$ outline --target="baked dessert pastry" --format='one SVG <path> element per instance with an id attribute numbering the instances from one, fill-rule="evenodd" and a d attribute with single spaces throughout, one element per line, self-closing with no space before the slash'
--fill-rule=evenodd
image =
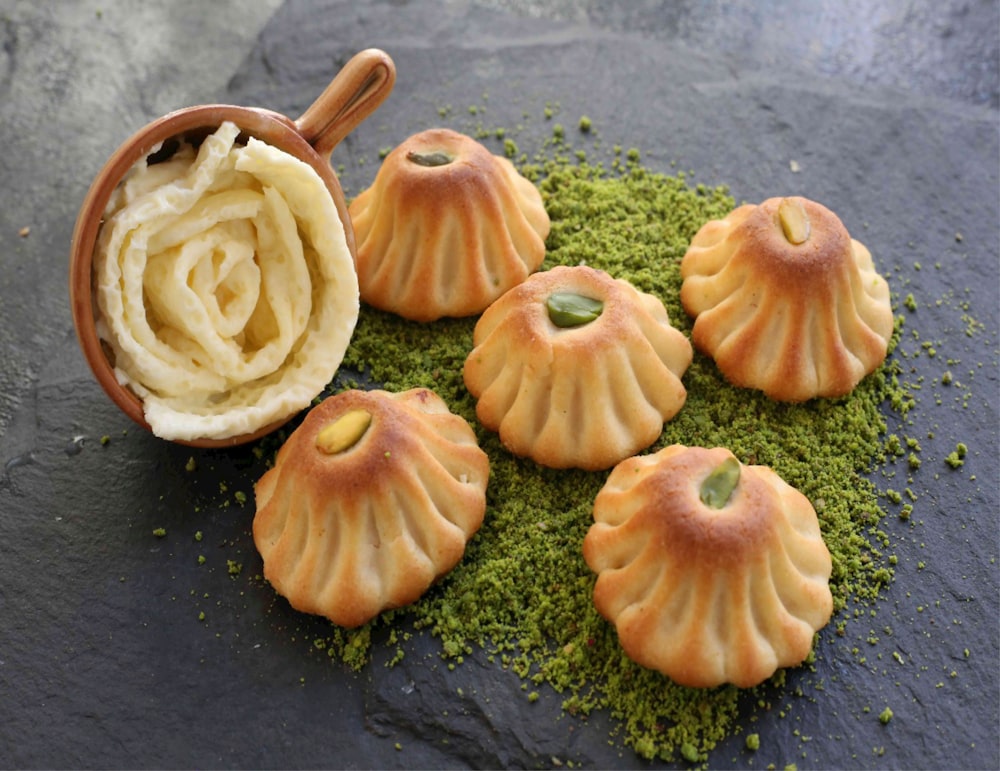
<path id="1" fill-rule="evenodd" d="M 804 198 L 771 198 L 758 205 L 742 205 L 723 219 L 706 223 L 694 237 L 683 259 L 681 299 L 686 312 L 695 319 L 691 338 L 697 348 L 713 358 L 722 373 L 733 385 L 758 389 L 778 401 L 799 402 L 816 397 L 844 396 L 884 360 L 894 325 L 888 285 L 875 269 L 869 250 L 851 237 L 837 216 L 824 206 Z"/>
<path id="2" fill-rule="evenodd" d="M 412 603 L 461 560 L 466 544 L 483 522 L 489 465 L 470 425 L 430 390 L 420 388 L 398 393 L 352 390 L 328 398 L 312 409 L 280 449 L 273 466 L 257 482 L 253 538 L 263 560 L 265 578 L 298 610 L 325 616 L 338 625 L 355 628 L 384 610 Z"/>
<path id="3" fill-rule="evenodd" d="M 359 312 L 358 285 L 347 237 L 334 201 L 322 178 L 308 163 L 252 137 L 241 145 L 238 126 L 226 121 L 196 148 L 184 142 L 168 161 L 136 164 L 109 199 L 94 254 L 97 333 L 107 346 L 119 382 L 130 387 L 142 400 L 146 420 L 155 434 L 170 440 L 223 439 L 248 434 L 304 410 L 334 376 L 350 341 Z"/>
<path id="4" fill-rule="evenodd" d="M 709 449 L 671 445 L 652 455 L 630 458 L 617 465 L 594 501 L 594 521 L 583 542 L 583 557 L 597 576 L 593 600 L 600 614 L 614 624 L 626 655 L 641 665 L 661 672 L 683 686 L 708 687 L 729 683 L 745 688 L 760 683 L 780 668 L 800 664 L 811 651 L 815 631 L 825 626 L 832 612 L 832 596 L 828 586 L 832 559 L 823 541 L 815 512 L 809 501 L 768 467 L 742 464 L 725 448 Z"/>
<path id="5" fill-rule="evenodd" d="M 504 292 L 521 282 L 543 262 L 550 223 L 537 187 L 520 175 L 508 159 L 492 154 L 476 140 L 447 129 L 431 129 L 411 136 L 387 155 L 372 185 L 353 200 L 349 208 L 357 242 L 356 263 L 362 300 L 375 307 L 417 321 L 431 321 L 444 316 L 460 317 L 478 314 Z"/>
<path id="6" fill-rule="evenodd" d="M 513 453 L 552 468 L 605 469 L 656 441 L 664 425 L 685 403 L 686 390 L 680 379 L 692 361 L 692 348 L 686 337 L 671 325 L 662 301 L 624 281 L 587 266 L 559 267 L 533 275 L 489 306 L 474 328 L 473 348 L 464 363 L 463 377 L 468 390 L 477 399 L 476 414 L 484 426 L 499 433 L 502 443 Z"/>

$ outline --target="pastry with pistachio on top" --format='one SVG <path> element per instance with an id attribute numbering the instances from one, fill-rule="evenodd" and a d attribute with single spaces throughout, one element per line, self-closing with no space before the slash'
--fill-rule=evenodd
<path id="1" fill-rule="evenodd" d="M 681 301 L 687 313 L 695 319 L 691 336 L 696 347 L 714 359 L 723 375 L 735 386 L 758 389 L 777 401 L 800 402 L 817 397 L 837 397 L 847 394 L 885 359 L 894 324 L 888 284 L 876 271 L 870 251 L 851 237 L 838 217 L 826 207 L 802 197 L 786 197 L 738 207 L 724 219 L 708 222 L 698 231 L 682 261 Z"/>
<path id="2" fill-rule="evenodd" d="M 558 267 L 533 275 L 492 304 L 476 324 L 472 349 L 463 366 L 464 383 L 477 401 L 476 414 L 484 426 L 499 433 L 500 441 L 513 453 L 551 468 L 605 469 L 653 443 L 687 399 L 681 378 L 692 361 L 692 348 L 686 337 L 672 326 L 661 300 L 603 272 L 586 266 Z"/>
<path id="3" fill-rule="evenodd" d="M 711 687 L 729 683 L 745 688 L 761 683 L 778 669 L 800 664 L 811 652 L 815 632 L 827 624 L 833 610 L 829 582 L 833 564 L 814 509 L 808 499 L 766 466 L 743 464 L 728 450 L 671 445 L 652 455 L 630 458 L 617 465 L 594 500 L 594 523 L 583 541 L 583 556 L 597 576 L 593 598 L 598 613 L 615 625 L 624 652 L 638 664 L 659 671 L 683 686 Z"/>
<path id="4" fill-rule="evenodd" d="M 448 129 L 430 129 L 411 136 L 387 155 L 372 185 L 356 197 L 348 207 L 357 243 L 356 263 L 362 299 L 370 305 L 415 321 L 432 321 L 442 317 L 464 317 L 481 313 L 490 303 L 536 270 L 543 261 L 550 224 L 539 190 L 516 170 L 508 159 L 493 154 L 474 139 Z"/>
<path id="5" fill-rule="evenodd" d="M 265 579 L 298 610 L 325 616 L 343 627 L 358 627 L 383 611 L 412 603 L 462 559 L 466 544 L 483 523 L 489 459 L 479 447 L 472 427 L 431 390 L 419 388 L 401 392 L 349 390 L 328 398 L 312 409 L 278 452 L 274 466 L 257 481 L 253 539 L 263 559 Z"/>

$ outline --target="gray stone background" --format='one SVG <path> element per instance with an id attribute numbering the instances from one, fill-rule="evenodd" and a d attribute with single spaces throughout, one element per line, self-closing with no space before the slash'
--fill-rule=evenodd
<path id="1" fill-rule="evenodd" d="M 906 363 L 928 383 L 910 420 L 938 437 L 924 444 L 920 524 L 887 523 L 901 564 L 877 618 L 886 662 L 864 669 L 835 648 L 820 661 L 821 673 L 841 684 L 798 713 L 795 724 L 765 726 L 778 752 L 753 758 L 731 743 L 712 754 L 711 767 L 751 767 L 795 761 L 804 767 L 1000 768 L 998 744 L 998 336 L 1000 220 L 998 170 L 998 3 L 971 0 L 862 2 L 629 2 L 401 0 L 374 2 L 0 0 L 0 592 L 0 767 L 550 767 L 554 758 L 590 767 L 636 766 L 635 756 L 607 743 L 607 715 L 576 727 L 559 718 L 558 699 L 548 694 L 529 719 L 516 708 L 517 679 L 474 660 L 444 680 L 419 665 L 434 643 L 416 639 L 412 665 L 348 675 L 302 655 L 311 625 L 263 595 L 233 597 L 228 578 L 190 572 L 194 552 L 149 549 L 148 529 L 206 496 L 179 472 L 190 453 L 134 431 L 109 454 L 99 454 L 96 438 L 131 428 L 96 386 L 77 348 L 67 303 L 67 256 L 76 212 L 93 176 L 120 141 L 160 113 L 193 104 L 226 100 L 300 113 L 353 51 L 375 44 L 391 53 L 400 73 L 388 103 L 333 154 L 348 193 L 369 184 L 378 152 L 433 122 L 438 106 L 476 104 L 489 90 L 491 119 L 506 126 L 553 100 L 569 115 L 591 115 L 608 143 L 642 146 L 644 164 L 664 171 L 692 169 L 698 182 L 729 185 L 737 200 L 759 200 L 789 185 L 834 208 L 852 231 L 863 227 L 897 293 L 941 300 L 920 309 L 921 328 L 964 382 L 946 394 L 934 386 L 945 363 L 921 359 Z M 204 521 L 224 536 L 226 553 L 253 559 L 246 523 L 210 509 Z M 203 454 L 221 480 L 252 480 L 260 470 L 244 452 Z M 189 587 L 212 597 L 224 642 L 217 643 L 192 623 Z M 457 685 L 488 700 L 449 722 L 435 717 Z M 970 446 L 962 473 L 949 475 L 941 460 L 959 440 Z M 886 702 L 897 712 L 888 731 L 862 705 Z M 424 707 L 401 701 L 400 691 L 415 684 Z M 794 730 L 813 737 L 806 753 Z"/>

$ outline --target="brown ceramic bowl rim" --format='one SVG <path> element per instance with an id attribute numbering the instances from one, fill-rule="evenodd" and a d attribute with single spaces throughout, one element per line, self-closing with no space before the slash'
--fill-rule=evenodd
<path id="1" fill-rule="evenodd" d="M 265 109 L 224 104 L 199 105 L 171 112 L 147 124 L 119 146 L 95 177 L 78 214 L 71 242 L 69 288 L 71 311 L 78 341 L 95 378 L 108 396 L 134 422 L 150 431 L 141 400 L 131 389 L 119 383 L 97 331 L 93 287 L 93 255 L 105 210 L 112 194 L 126 173 L 169 139 L 216 130 L 223 122 L 232 121 L 246 137 L 255 137 L 308 163 L 319 175 L 332 196 L 344 229 L 352 260 L 356 252 L 353 231 L 343 191 L 328 158 L 336 143 L 379 106 L 392 88 L 396 70 L 386 53 L 371 48 L 356 55 L 296 123 L 280 113 Z M 199 447 L 228 447 L 250 442 L 275 430 L 294 416 L 290 415 L 252 432 L 232 437 L 180 440 L 176 443 Z"/>

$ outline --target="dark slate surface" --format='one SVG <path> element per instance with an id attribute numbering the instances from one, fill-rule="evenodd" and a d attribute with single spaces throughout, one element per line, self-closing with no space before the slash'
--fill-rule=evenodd
<path id="1" fill-rule="evenodd" d="M 251 448 L 197 452 L 164 443 L 131 426 L 98 389 L 77 349 L 66 302 L 66 258 L 75 212 L 91 178 L 120 140 L 163 111 L 205 101 L 233 101 L 299 114 L 354 51 L 376 45 L 394 56 L 400 76 L 389 102 L 335 152 L 349 193 L 371 182 L 380 150 L 443 120 L 437 110 L 451 104 L 450 124 L 522 127 L 516 141 L 530 152 L 552 131 L 541 116 L 548 103 L 568 127 L 588 114 L 605 146 L 641 147 L 644 165 L 662 171 L 693 170 L 695 183 L 728 184 L 739 201 L 793 192 L 824 202 L 870 247 L 900 302 L 910 292 L 918 302 L 899 353 L 918 402 L 899 432 L 921 437 L 923 466 L 907 484 L 919 495 L 912 520 L 884 522 L 900 564 L 869 625 L 853 623 L 843 640 L 825 632 L 815 675 L 826 683 L 820 698 L 796 700 L 788 718 L 759 713 L 756 727 L 768 751 L 748 756 L 737 739 L 717 748 L 709 765 L 725 767 L 998 768 L 998 254 L 997 6 L 996 2 L 783 4 L 746 2 L 702 9 L 692 3 L 438 2 L 287 2 L 270 17 L 267 4 L 177 2 L 161 10 L 124 0 L 118 4 L 0 2 L 0 196 L 0 671 L 0 767 L 546 767 L 569 760 L 587 767 L 640 766 L 633 753 L 607 740 L 614 720 L 560 718 L 558 697 L 548 693 L 527 713 L 516 677 L 474 657 L 452 672 L 436 657 L 435 641 L 417 636 L 401 666 L 384 667 L 390 651 L 376 643 L 373 663 L 355 675 L 310 648 L 323 622 L 297 614 L 249 577 L 260 568 L 249 533 L 253 505 L 238 504 L 264 467 Z M 905 468 L 876 469 L 878 485 L 904 487 Z M 943 461 L 959 441 L 970 447 L 964 467 L 952 471 Z M 244 563 L 240 578 L 227 575 L 227 559 Z M 896 716 L 884 727 L 876 715 L 887 704 Z M 866 648 L 866 665 L 850 650 Z M 193 455 L 199 472 L 184 471 Z"/>

